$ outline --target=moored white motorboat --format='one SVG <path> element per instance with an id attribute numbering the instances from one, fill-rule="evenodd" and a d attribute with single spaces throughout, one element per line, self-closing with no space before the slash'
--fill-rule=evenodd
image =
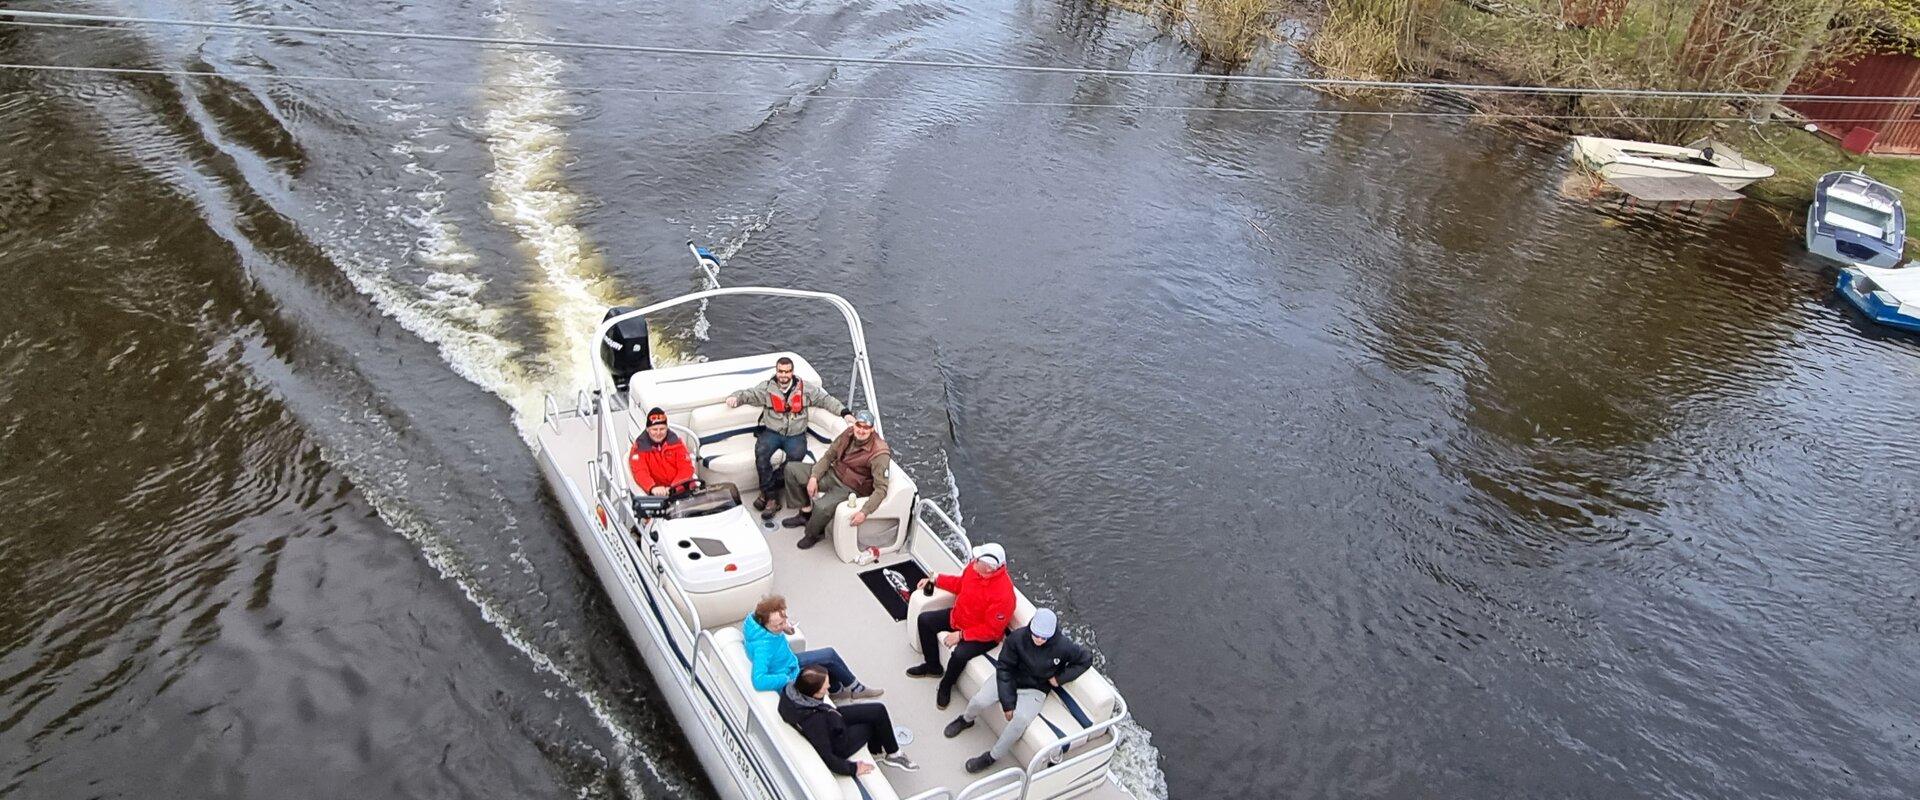
<path id="1" fill-rule="evenodd" d="M 1822 176 L 1816 184 L 1814 201 L 1809 205 L 1805 236 L 1806 248 L 1815 254 L 1844 265 L 1862 264 L 1889 269 L 1899 264 L 1904 252 L 1906 224 L 1900 190 L 1872 179 L 1861 172 L 1837 171 Z"/>
<path id="2" fill-rule="evenodd" d="M 888 497 L 860 526 L 851 524 L 851 503 L 813 512 L 834 514 L 824 546 L 797 550 L 794 535 L 764 528 L 741 503 L 757 491 L 753 451 L 759 411 L 752 406 L 727 407 L 725 396 L 766 378 L 781 355 L 793 358 L 798 378 L 820 385 L 820 373 L 807 359 L 783 349 L 735 358 L 659 367 L 650 364 L 647 322 L 670 310 L 712 300 L 775 301 L 786 314 L 801 300 L 844 322 L 852 344 L 852 379 L 844 398 L 875 416 L 876 433 L 884 434 L 864 330 L 854 307 L 837 295 L 792 288 L 712 288 L 633 310 L 611 310 L 595 338 L 612 373 L 596 371 L 596 387 L 581 390 L 568 407 L 549 399 L 538 435 L 538 460 L 598 578 L 721 797 L 769 800 L 936 800 L 1088 797 L 1103 800 L 1137 800 L 1118 780 L 1113 767 L 1130 719 L 1127 703 L 1099 670 L 1091 670 L 1053 694 L 999 770 L 970 776 L 964 761 L 986 750 L 1005 720 L 997 713 L 951 740 L 940 733 L 959 708 L 937 710 L 934 682 L 904 677 L 905 668 L 921 661 L 913 618 L 954 602 L 946 592 L 899 591 L 920 575 L 960 572 L 972 547 L 967 532 L 922 496 L 898 460 L 890 467 Z M 776 693 L 755 691 L 740 625 L 758 599 L 769 592 L 784 595 L 805 633 L 794 648 L 833 646 L 868 685 L 880 686 L 894 724 L 910 733 L 906 750 L 921 767 L 909 773 L 885 766 L 857 778 L 833 774 L 801 735 L 779 717 Z M 688 448 L 702 487 L 665 501 L 638 493 L 625 465 L 628 445 L 644 430 L 645 411 L 659 406 Z M 816 406 L 809 411 L 809 458 L 816 458 L 847 423 Z M 994 678 L 990 659 L 980 658 L 964 669 L 955 699 L 966 697 Z M 1020 595 L 1010 628 L 1025 625 L 1036 608 Z"/>
<path id="3" fill-rule="evenodd" d="M 1862 265 L 1855 265 L 1842 269 L 1836 290 L 1873 322 L 1891 327 L 1920 333 L 1920 265 L 1891 269 Z"/>
<path id="4" fill-rule="evenodd" d="M 1737 190 L 1774 174 L 1773 167 L 1748 160 L 1733 148 L 1722 143 L 1702 140 L 1686 147 L 1589 136 L 1575 136 L 1575 160 L 1610 180 L 1622 178 L 1674 178 L 1705 177 L 1729 190 Z"/>

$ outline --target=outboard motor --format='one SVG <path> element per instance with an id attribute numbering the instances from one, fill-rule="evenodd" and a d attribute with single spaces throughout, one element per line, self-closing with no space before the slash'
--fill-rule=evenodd
<path id="1" fill-rule="evenodd" d="M 651 369 L 650 346 L 648 327 L 644 317 L 635 317 L 623 321 L 610 328 L 600 343 L 600 355 L 612 378 L 616 388 L 623 393 L 627 390 L 631 376 L 641 371 Z M 615 307 L 608 310 L 602 321 L 636 310 L 630 307 Z"/>

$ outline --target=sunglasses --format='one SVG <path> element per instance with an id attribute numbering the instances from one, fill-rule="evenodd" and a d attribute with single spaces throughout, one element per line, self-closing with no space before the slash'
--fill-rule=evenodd
<path id="1" fill-rule="evenodd" d="M 854 427 L 862 429 L 870 429 L 874 426 L 870 423 L 860 422 L 855 422 Z"/>

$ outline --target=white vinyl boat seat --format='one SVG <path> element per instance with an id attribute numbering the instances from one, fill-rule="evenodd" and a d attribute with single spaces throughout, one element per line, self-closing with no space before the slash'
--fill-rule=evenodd
<path id="1" fill-rule="evenodd" d="M 1095 667 L 1090 669 L 1048 697 L 1039 716 L 1015 745 L 1014 754 L 1022 767 L 1061 736 L 1074 734 L 1112 718 L 1117 705 L 1118 691 Z M 916 591 L 910 596 L 906 626 L 910 649 L 919 653 L 917 618 L 924 611 L 950 607 L 956 598 L 952 593 L 936 589 L 931 597 Z M 969 662 L 956 686 L 953 702 L 963 706 L 981 687 L 997 681 L 995 666 L 985 658 L 976 658 Z M 1016 588 L 1016 606 L 1010 630 L 1026 626 L 1037 608 Z M 981 716 L 996 733 L 1007 723 L 998 713 L 986 713 Z M 1070 741 L 1066 752 L 1070 753 L 1090 743 L 1088 739 Z M 941 642 L 943 664 L 952 651 Z M 998 656 L 998 648 L 989 655 Z"/>
<path id="2" fill-rule="evenodd" d="M 754 460 L 759 431 L 760 408 L 744 404 L 729 409 L 722 394 L 722 398 L 710 404 L 693 408 L 687 412 L 687 424 L 699 443 L 699 457 L 696 464 L 700 477 L 709 483 L 732 482 L 744 492 L 757 489 L 758 475 Z M 847 425 L 841 416 L 816 408 L 809 411 L 807 461 L 814 461 Z M 775 454 L 775 465 L 783 464 L 784 454 Z"/>
<path id="3" fill-rule="evenodd" d="M 700 454 L 696 466 L 701 478 L 709 483 L 731 482 L 744 491 L 757 488 L 757 474 L 753 459 L 758 430 L 759 408 L 743 404 L 736 408 L 728 408 L 723 401 L 691 409 L 689 416 L 689 427 L 700 442 Z"/>
<path id="4" fill-rule="evenodd" d="M 888 494 L 877 509 L 857 528 L 851 522 L 851 516 L 867 502 L 864 496 L 854 496 L 855 505 L 840 504 L 835 508 L 830 533 L 836 556 L 845 563 L 856 563 L 861 551 L 869 547 L 877 548 L 882 555 L 899 551 L 904 544 L 917 494 L 917 486 L 899 464 L 890 464 Z"/>
<path id="5" fill-rule="evenodd" d="M 856 504 L 850 507 L 843 503 L 834 509 L 834 520 L 828 531 L 836 556 L 845 563 L 855 563 L 862 549 L 875 546 L 883 554 L 897 552 L 904 544 L 917 494 L 917 485 L 898 463 L 891 463 L 888 472 L 889 487 L 887 499 L 856 529 L 850 522 L 851 515 L 865 504 L 866 496 L 855 495 Z M 809 412 L 810 449 L 809 458 L 816 459 L 849 425 L 841 416 L 816 408 Z"/>
<path id="6" fill-rule="evenodd" d="M 676 368 L 670 373 L 678 377 L 661 377 L 657 371 L 643 371 L 632 376 L 629 387 L 630 403 L 640 414 L 652 407 L 660 407 L 672 417 L 682 417 L 696 408 L 722 402 L 728 394 L 750 386 L 771 376 L 778 358 L 784 356 L 794 358 L 796 373 L 802 380 L 818 383 L 818 374 L 805 360 L 790 352 L 778 352 L 702 363 L 689 375 L 691 365 Z"/>
<path id="7" fill-rule="evenodd" d="M 770 737 L 781 759 L 792 766 L 795 776 L 805 783 L 814 797 L 847 800 L 898 800 L 899 795 L 879 768 L 857 779 L 831 772 L 807 739 L 779 716 L 777 691 L 751 691 L 751 663 L 745 651 L 743 635 L 737 626 L 714 631 L 713 638 L 726 667 L 750 694 L 748 698 L 749 712 L 771 733 Z M 856 756 L 862 760 L 871 760 L 864 756 Z"/>

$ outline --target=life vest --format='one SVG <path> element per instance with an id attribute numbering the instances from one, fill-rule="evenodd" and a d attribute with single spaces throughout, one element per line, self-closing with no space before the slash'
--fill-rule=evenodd
<path id="1" fill-rule="evenodd" d="M 795 375 L 790 393 L 784 395 L 779 391 L 777 383 L 769 382 L 770 389 L 769 406 L 775 413 L 798 415 L 804 413 L 806 405 L 803 381 Z"/>

